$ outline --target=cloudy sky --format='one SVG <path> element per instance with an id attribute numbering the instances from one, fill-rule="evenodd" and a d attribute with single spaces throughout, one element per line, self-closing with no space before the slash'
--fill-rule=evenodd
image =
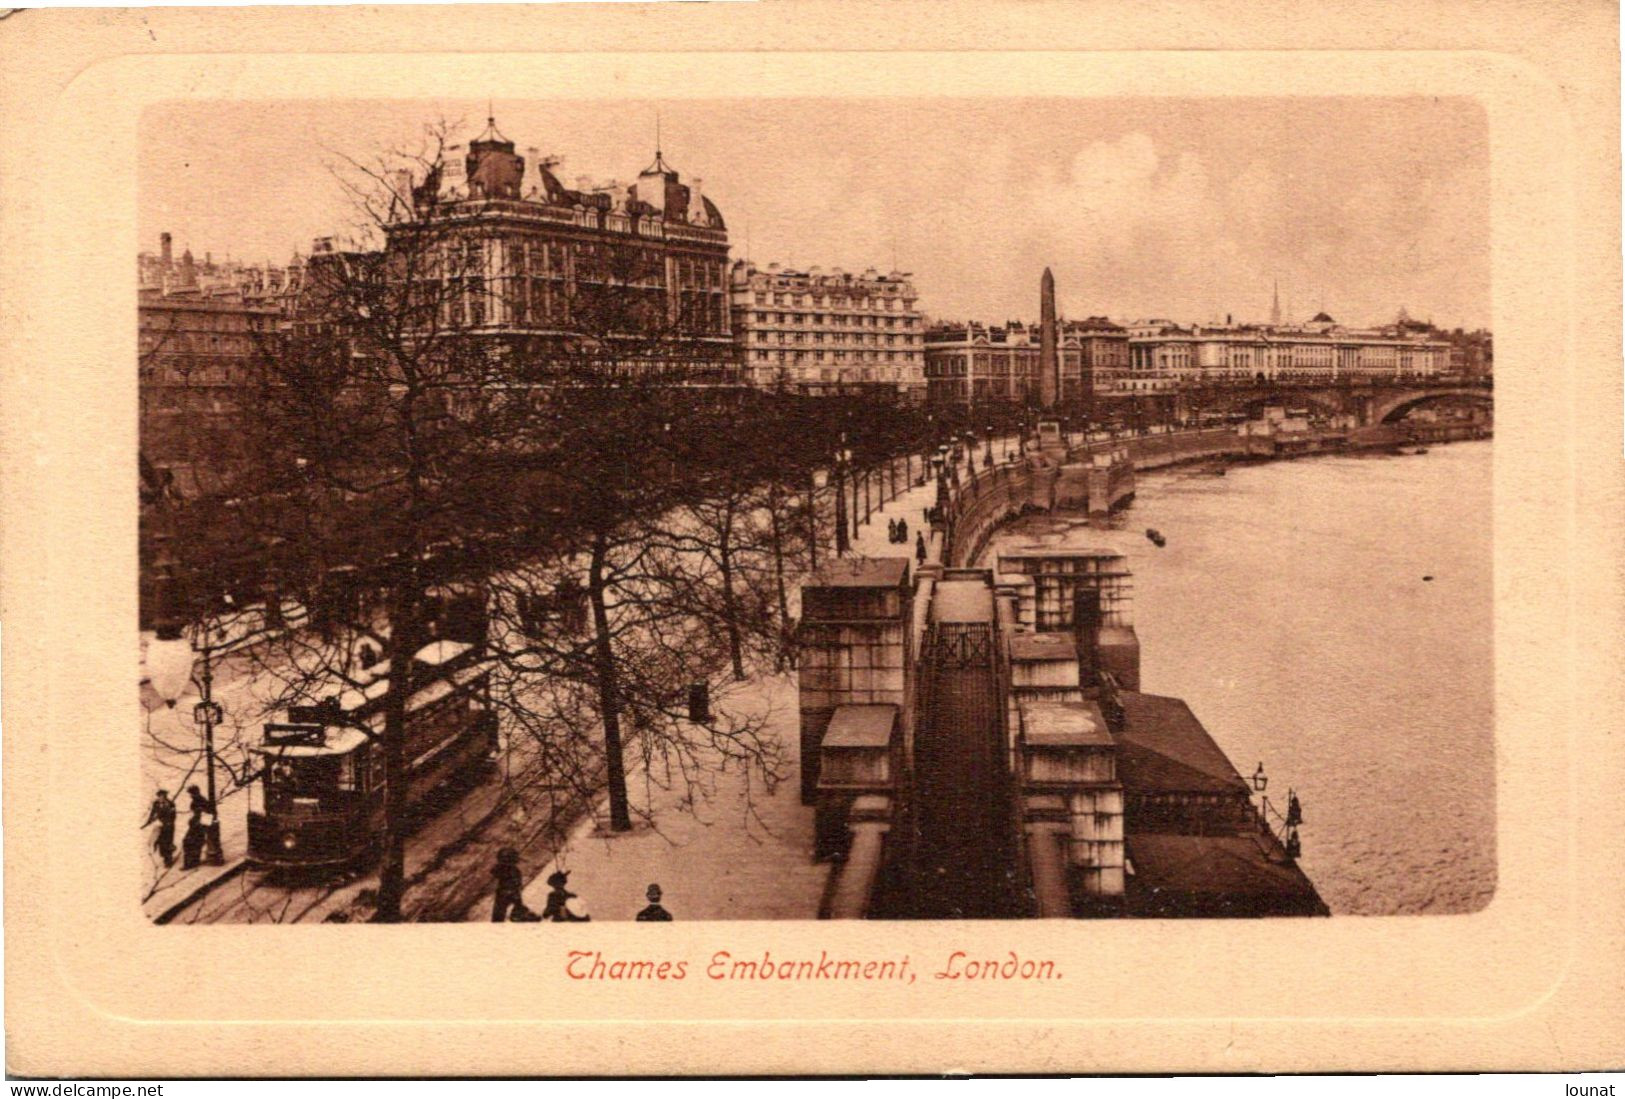
<path id="1" fill-rule="evenodd" d="M 498 126 L 515 144 L 561 158 L 560 178 L 631 181 L 652 158 L 657 115 L 666 160 L 686 178 L 698 177 L 727 220 L 734 257 L 803 266 L 898 269 L 913 272 L 926 313 L 956 319 L 1036 318 L 1041 268 L 1053 267 L 1064 316 L 1267 319 L 1272 281 L 1279 279 L 1285 316 L 1301 320 L 1322 309 L 1351 324 L 1390 320 L 1400 307 L 1445 326 L 1490 327 L 1488 129 L 1481 109 L 1465 99 L 1292 99 L 864 100 L 494 101 Z M 144 116 L 139 199 L 140 248 L 154 250 L 163 229 L 197 254 L 283 261 L 318 236 L 342 233 L 352 219 L 333 171 L 340 160 L 419 146 L 424 125 L 446 118 L 465 141 L 484 127 L 484 101 L 164 103 Z"/>

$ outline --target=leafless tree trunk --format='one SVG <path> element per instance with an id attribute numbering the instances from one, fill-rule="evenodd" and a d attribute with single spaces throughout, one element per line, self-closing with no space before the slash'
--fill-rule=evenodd
<path id="1" fill-rule="evenodd" d="M 605 564 L 607 551 L 606 540 L 600 533 L 593 538 L 588 578 L 588 591 L 593 613 L 595 664 L 601 721 L 603 726 L 611 822 L 614 831 L 629 831 L 631 826 L 620 720 L 619 675 L 615 655 L 606 598 Z"/>

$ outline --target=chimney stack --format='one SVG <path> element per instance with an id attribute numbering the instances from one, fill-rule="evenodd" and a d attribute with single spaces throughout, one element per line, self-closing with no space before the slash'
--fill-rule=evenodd
<path id="1" fill-rule="evenodd" d="M 541 178 L 542 164 L 542 156 L 538 147 L 526 147 L 526 153 L 522 186 L 521 191 L 521 197 L 525 197 L 534 192 L 539 193 L 543 190 Z"/>

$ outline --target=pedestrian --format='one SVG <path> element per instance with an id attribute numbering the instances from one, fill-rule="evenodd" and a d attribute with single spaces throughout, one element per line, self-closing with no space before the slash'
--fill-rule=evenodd
<path id="1" fill-rule="evenodd" d="M 188 787 L 190 797 L 188 826 L 182 842 L 183 857 L 182 870 L 190 870 L 200 865 L 202 853 L 206 840 L 209 823 L 205 821 L 205 815 L 212 817 L 214 810 L 213 804 L 195 784 Z"/>
<path id="2" fill-rule="evenodd" d="M 540 918 L 554 922 L 588 922 L 592 917 L 577 915 L 569 910 L 568 902 L 577 896 L 566 888 L 568 872 L 556 870 L 547 880 L 550 889 L 545 906 Z"/>
<path id="3" fill-rule="evenodd" d="M 177 809 L 165 790 L 159 789 L 156 794 L 149 810 L 149 816 L 143 824 L 143 828 L 155 822 L 159 825 L 154 842 L 154 847 L 163 859 L 166 869 L 173 866 L 175 854 L 174 839 Z"/>
<path id="4" fill-rule="evenodd" d="M 522 897 L 523 882 L 517 850 L 511 847 L 502 847 L 497 853 L 495 866 L 492 872 L 497 884 L 491 922 L 536 922 L 541 919 L 524 904 Z"/>
<path id="5" fill-rule="evenodd" d="M 916 545 L 915 554 L 918 562 L 921 566 L 925 563 L 927 556 L 927 549 L 925 541 L 923 537 L 923 531 L 916 534 Z"/>
<path id="6" fill-rule="evenodd" d="M 662 892 L 658 884 L 650 884 L 646 891 L 646 897 L 650 903 L 636 915 L 636 922 L 671 922 L 674 918 L 660 903 Z"/>
<path id="7" fill-rule="evenodd" d="M 889 543 L 895 544 L 897 540 L 897 529 L 895 519 L 888 519 L 888 539 Z"/>
<path id="8" fill-rule="evenodd" d="M 898 543 L 906 545 L 908 541 L 907 537 L 909 530 L 908 525 L 905 518 L 898 518 Z"/>

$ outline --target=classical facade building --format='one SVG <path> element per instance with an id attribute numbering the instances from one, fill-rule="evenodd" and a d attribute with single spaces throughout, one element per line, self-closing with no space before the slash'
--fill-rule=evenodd
<path id="1" fill-rule="evenodd" d="M 1013 321 L 1000 326 L 942 324 L 928 329 L 925 339 L 925 376 L 928 402 L 971 407 L 986 403 L 1035 404 L 1040 398 L 1041 328 Z M 1058 321 L 1057 354 L 1060 376 L 1059 403 L 1063 408 L 1087 409 L 1096 396 L 1117 392 L 1128 364 L 1128 333 L 1102 316 L 1082 321 Z"/>
<path id="2" fill-rule="evenodd" d="M 1109 396 L 1120 391 L 1129 365 L 1129 338 L 1126 330 L 1104 317 L 1094 316 L 1081 321 L 1063 322 L 1061 328 L 1061 401 L 1063 405 L 1092 408 L 1096 396 Z M 1075 346 L 1075 357 L 1068 354 Z"/>
<path id="3" fill-rule="evenodd" d="M 1244 325 L 1180 326 L 1158 321 L 1129 325 L 1129 364 L 1122 389 L 1130 395 L 1168 391 L 1195 384 L 1255 381 L 1333 382 L 1346 380 L 1430 377 L 1450 371 L 1450 345 L 1430 328 L 1401 320 L 1397 325 L 1368 329 L 1345 328 L 1323 312 L 1303 325 Z"/>
<path id="4" fill-rule="evenodd" d="M 391 249 L 432 234 L 441 253 L 426 279 L 438 279 L 442 327 L 529 354 L 537 369 L 587 345 L 610 349 L 618 367 L 655 370 L 682 384 L 730 384 L 739 381 L 728 292 L 728 235 L 723 216 L 696 179 L 685 183 L 658 152 L 632 185 L 579 178 L 568 188 L 555 173 L 560 161 L 531 147 L 523 157 L 489 118 L 486 130 L 466 147 L 450 146 L 422 176 L 400 171 L 393 184 L 400 208 L 388 227 Z"/>
<path id="5" fill-rule="evenodd" d="M 985 404 L 1032 403 L 1039 397 L 1040 333 L 1017 321 L 1001 326 L 984 326 L 974 322 L 964 325 L 936 325 L 925 334 L 925 374 L 928 403 L 974 408 Z"/>
<path id="6" fill-rule="evenodd" d="M 734 263 L 730 284 L 736 335 L 750 383 L 763 388 L 792 388 L 805 392 L 830 392 L 861 385 L 885 386 L 915 400 L 923 396 L 925 385 L 924 331 L 915 289 L 905 272 L 881 274 L 872 268 L 860 274 L 811 268 L 802 272 L 771 264 L 762 269 L 745 260 Z"/>

